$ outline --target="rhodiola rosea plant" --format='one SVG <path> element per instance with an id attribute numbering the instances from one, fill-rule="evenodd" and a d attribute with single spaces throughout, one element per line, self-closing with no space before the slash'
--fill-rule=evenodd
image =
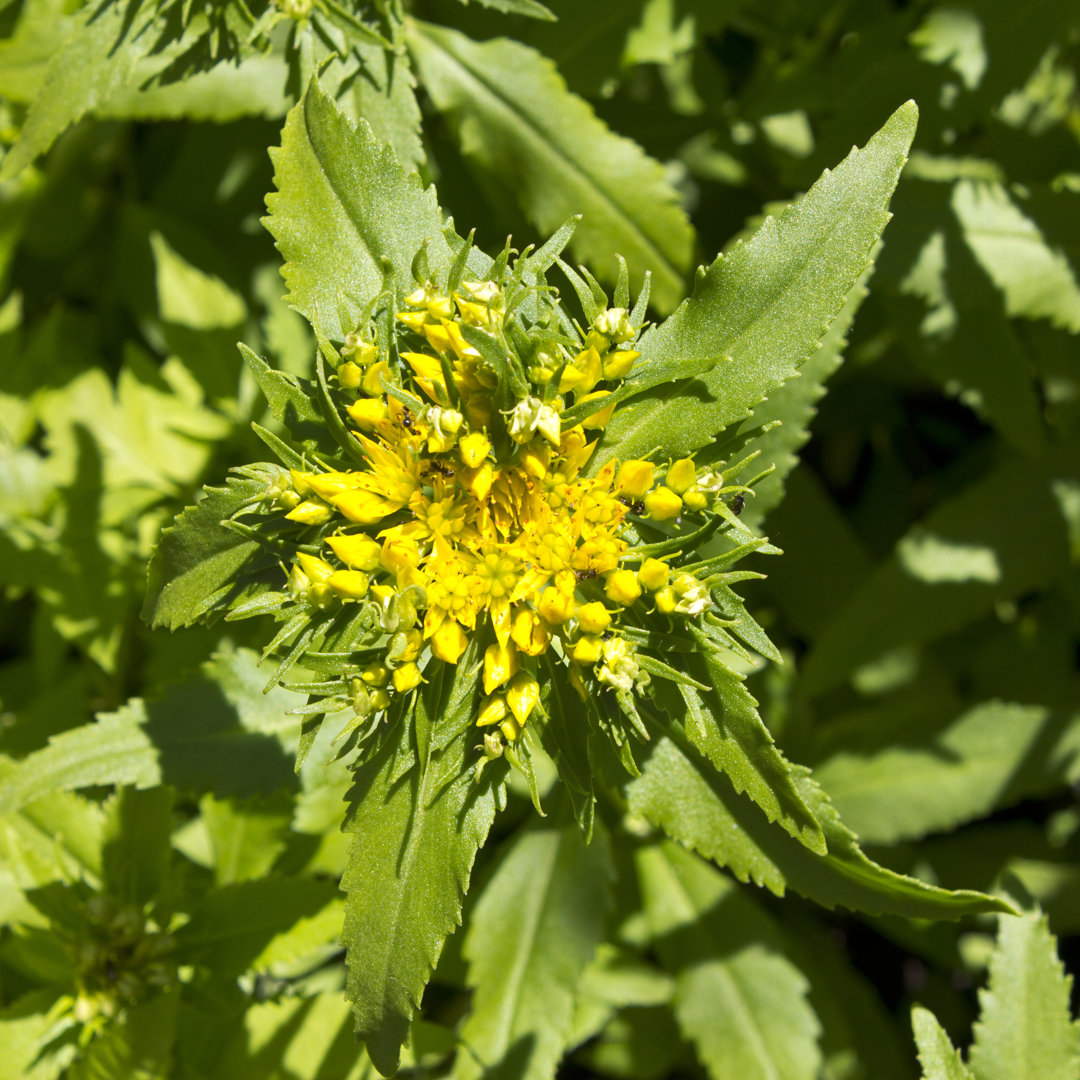
<path id="1" fill-rule="evenodd" d="M 372 1077 L 377 1069 L 421 1076 L 894 1078 L 1076 1076 L 1077 1035 L 1054 940 L 1024 889 L 1045 907 L 1068 964 L 1075 941 L 1076 605 L 1075 281 L 1076 13 L 1066 6 L 836 4 L 490 0 L 494 12 L 447 2 L 85 5 L 18 0 L 0 13 L 0 552 L 8 604 L 0 620 L 0 1076 Z"/>
<path id="2" fill-rule="evenodd" d="M 761 575 L 736 567 L 749 554 L 777 550 L 739 520 L 770 466 L 764 405 L 814 352 L 867 270 L 916 124 L 911 103 L 789 209 L 700 273 L 692 295 L 667 319 L 646 328 L 648 277 L 633 305 L 625 268 L 611 297 L 586 270 L 561 261 L 574 221 L 538 248 L 485 255 L 443 221 L 434 197 L 361 122 L 355 127 L 314 81 L 286 122 L 267 224 L 282 254 L 290 301 L 312 324 L 316 378 L 293 378 L 244 350 L 281 430 L 256 429 L 276 461 L 244 465 L 166 531 L 152 564 L 145 615 L 170 629 L 213 618 L 274 620 L 262 656 L 273 659 L 268 682 L 303 693 L 298 767 L 324 726 L 354 775 L 343 813 L 351 846 L 342 882 L 348 994 L 373 1064 L 390 1076 L 445 940 L 459 922 L 474 860 L 505 803 L 511 773 L 522 778 L 538 814 L 575 820 L 557 829 L 526 822 L 497 859 L 490 884 L 503 901 L 485 900 L 465 932 L 475 1004 L 463 1027 L 459 1069 L 540 1075 L 554 1067 L 572 1025 L 572 987 L 597 945 L 619 846 L 636 866 L 648 917 L 676 929 L 722 882 L 704 861 L 637 835 L 636 819 L 780 895 L 789 887 L 826 904 L 933 919 L 993 910 L 999 902 L 973 893 L 950 893 L 892 874 L 865 858 L 809 775 L 780 755 L 742 681 L 752 654 L 782 660 L 733 587 Z M 551 943 L 523 919 L 538 901 Z M 561 944 L 560 905 L 567 915 L 580 937 Z M 794 1053 L 809 1031 L 788 1031 Z M 495 1024 L 510 995 L 512 1020 Z"/>

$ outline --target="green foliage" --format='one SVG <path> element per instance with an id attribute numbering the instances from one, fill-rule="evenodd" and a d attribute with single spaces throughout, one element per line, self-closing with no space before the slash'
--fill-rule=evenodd
<path id="1" fill-rule="evenodd" d="M 784 958 L 776 930 L 750 898 L 740 895 L 738 887 L 695 856 L 671 844 L 644 848 L 637 855 L 646 915 L 662 961 L 676 976 L 674 1003 L 676 1018 L 712 1077 L 743 1076 L 754 1078 L 778 1077 L 793 1080 L 816 1077 L 821 1064 L 817 1047 L 818 1023 L 806 1000 L 807 982 L 800 970 Z"/>
<path id="2" fill-rule="evenodd" d="M 641 456 L 659 445 L 675 456 L 692 453 L 717 433 L 744 419 L 772 390 L 787 381 L 821 344 L 821 338 L 840 312 L 851 289 L 867 269 L 872 252 L 888 220 L 887 206 L 915 132 L 917 109 L 911 101 L 900 109 L 862 151 L 856 150 L 778 219 L 766 218 L 751 240 L 720 256 L 696 279 L 693 294 L 672 316 L 643 336 L 640 346 L 651 362 L 642 369 L 643 388 L 671 382 L 683 357 L 709 357 L 717 364 L 687 396 L 681 388 L 670 387 L 656 400 L 629 404 L 612 422 L 605 451 L 626 458 Z M 633 395 L 638 384 L 630 378 L 622 394 Z"/>
<path id="3" fill-rule="evenodd" d="M 385 1076 L 396 1071 L 400 1047 L 446 936 L 460 923 L 460 911 L 475 856 L 492 825 L 498 796 L 495 782 L 489 780 L 478 786 L 466 766 L 467 737 L 459 734 L 443 752 L 436 766 L 446 778 L 438 780 L 435 765 L 403 771 L 401 757 L 412 757 L 408 727 L 400 726 L 400 742 L 389 741 L 371 761 L 356 771 L 355 808 L 348 825 L 354 841 L 342 886 L 349 895 L 343 939 L 349 951 L 349 997 L 355 1004 L 357 1033 L 365 1037 L 372 1060 Z"/>
<path id="4" fill-rule="evenodd" d="M 1080 777 L 1080 479 L 1080 236 L 1077 232 L 1080 14 L 1068 3 L 791 4 L 704 0 L 227 0 L 20 0 L 0 5 L 0 837 L 0 1080 L 186 1077 L 321 1080 L 409 1077 L 770 1077 L 776 1080 L 1073 1080 L 1080 1070 L 1080 1027 L 1069 1011 L 1080 909 L 1080 817 L 1070 797 Z M 703 583 L 709 614 L 665 613 L 655 589 L 627 605 L 609 598 L 602 575 L 575 585 L 613 612 L 645 683 L 618 694 L 582 663 L 584 698 L 568 675 L 574 626 L 534 664 L 539 699 L 516 741 L 476 726 L 487 636 L 450 665 L 420 648 L 421 685 L 370 713 L 361 675 L 376 659 L 398 672 L 407 646 L 373 599 L 307 606 L 293 573 L 298 553 L 323 558 L 335 526 L 284 520 L 301 475 L 364 469 L 342 368 L 357 342 L 375 341 L 393 399 L 426 424 L 429 408 L 395 372 L 420 339 L 396 318 L 418 286 L 452 291 L 495 280 L 517 326 L 461 330 L 500 389 L 487 430 L 511 452 L 509 412 L 527 388 L 573 423 L 618 403 L 582 476 L 634 457 L 664 470 L 691 453 L 713 516 L 629 514 L 628 542 Z M 606 308 L 628 309 L 632 371 L 597 382 L 606 402 L 529 375 L 565 349 L 573 366 Z"/>
<path id="5" fill-rule="evenodd" d="M 462 950 L 470 965 L 468 983 L 476 991 L 472 1011 L 461 1031 L 462 1047 L 455 1062 L 455 1077 L 549 1077 L 570 1044 L 578 982 L 602 942 L 609 884 L 613 871 L 608 840 L 598 832 L 587 847 L 573 824 L 560 828 L 534 827 L 516 835 L 476 903 Z"/>
<path id="6" fill-rule="evenodd" d="M 622 254 L 639 274 L 652 273 L 654 303 L 660 311 L 671 310 L 682 296 L 693 253 L 694 234 L 674 190 L 665 180 L 662 169 L 632 142 L 611 132 L 583 101 L 570 93 L 551 63 L 532 50 L 505 39 L 479 44 L 451 30 L 418 22 L 410 25 L 407 39 L 419 73 L 435 105 L 454 119 L 463 149 L 474 162 L 479 178 L 500 176 L 542 235 L 552 232 L 566 219 L 578 213 L 584 218 L 575 235 L 574 254 L 607 279 L 618 275 L 614 252 Z"/>
<path id="7" fill-rule="evenodd" d="M 980 993 L 981 1010 L 967 1066 L 933 1015 L 917 1005 L 913 1012 L 913 1024 L 925 1080 L 999 1080 L 1006 1077 L 1036 1077 L 1060 1080 L 1075 1076 L 1080 1063 L 1080 1022 L 1070 1019 L 1070 994 L 1072 979 L 1063 972 L 1045 917 L 1036 912 L 1001 921 L 997 946 L 990 963 L 988 988 Z"/>

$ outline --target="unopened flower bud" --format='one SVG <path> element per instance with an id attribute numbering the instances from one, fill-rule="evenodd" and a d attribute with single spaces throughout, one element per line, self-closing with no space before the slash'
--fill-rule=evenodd
<path id="1" fill-rule="evenodd" d="M 401 694 L 416 688 L 422 681 L 422 675 L 418 666 L 414 663 L 408 663 L 394 670 L 392 678 L 394 689 Z"/>
<path id="2" fill-rule="evenodd" d="M 371 573 L 380 566 L 381 545 L 375 540 L 363 533 L 347 535 L 338 535 L 327 537 L 326 542 L 338 558 L 350 568 Z"/>
<path id="3" fill-rule="evenodd" d="M 484 670 L 484 692 L 489 695 L 493 690 L 507 682 L 518 669 L 518 660 L 515 646 L 509 642 L 505 645 L 496 643 L 489 646 L 485 651 Z"/>
<path id="4" fill-rule="evenodd" d="M 611 622 L 611 615 L 599 601 L 584 604 L 577 608 L 577 616 L 579 625 L 585 634 L 598 634 L 603 632 Z"/>
<path id="5" fill-rule="evenodd" d="M 664 482 L 670 489 L 680 496 L 693 486 L 696 480 L 696 468 L 692 458 L 685 458 L 674 462 L 668 470 Z"/>
<path id="6" fill-rule="evenodd" d="M 536 705 L 539 697 L 539 683 L 534 675 L 526 671 L 520 671 L 512 679 L 506 693 L 506 700 L 513 715 L 518 724 L 523 727 L 532 711 Z"/>
<path id="7" fill-rule="evenodd" d="M 487 435 L 481 432 L 471 432 L 461 438 L 458 444 L 458 452 L 464 465 L 471 469 L 476 469 L 485 461 L 491 449 L 491 443 Z"/>
<path id="8" fill-rule="evenodd" d="M 431 640 L 431 650 L 433 655 L 450 664 L 457 664 L 468 643 L 468 638 L 462 627 L 452 619 L 446 619 L 433 634 Z"/>
<path id="9" fill-rule="evenodd" d="M 653 463 L 641 460 L 628 460 L 621 465 L 615 479 L 616 493 L 634 498 L 638 498 L 645 495 L 652 488 L 654 467 Z"/>
<path id="10" fill-rule="evenodd" d="M 609 308 L 598 315 L 592 327 L 595 331 L 616 344 L 631 340 L 636 334 L 630 324 L 628 311 L 624 308 Z"/>
<path id="11" fill-rule="evenodd" d="M 637 574 L 638 580 L 643 586 L 651 591 L 656 591 L 668 584 L 670 569 L 667 564 L 660 560 L 653 558 L 647 558 L 643 563 Z"/>
<path id="12" fill-rule="evenodd" d="M 646 513 L 655 520 L 661 521 L 672 519 L 678 516 L 683 507 L 683 499 L 668 487 L 660 487 L 646 494 L 644 501 Z"/>
<path id="13" fill-rule="evenodd" d="M 615 603 L 625 606 L 633 604 L 641 595 L 641 586 L 635 573 L 628 569 L 619 569 L 608 574 L 605 581 L 605 595 Z"/>

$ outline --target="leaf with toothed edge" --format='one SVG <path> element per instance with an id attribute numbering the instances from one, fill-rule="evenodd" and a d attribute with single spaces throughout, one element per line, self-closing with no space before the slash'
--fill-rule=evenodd
<path id="1" fill-rule="evenodd" d="M 970 1069 L 979 1080 L 1074 1080 L 1080 1073 L 1080 1023 L 1070 1018 L 1071 976 L 1065 973 L 1046 916 L 1039 912 L 1027 912 L 1020 917 L 999 920 L 998 942 L 990 963 L 988 986 L 980 992 L 981 1015 L 974 1027 L 974 1040 L 969 1055 Z"/>
<path id="2" fill-rule="evenodd" d="M 695 452 L 730 425 L 744 419 L 770 392 L 792 377 L 817 348 L 867 266 L 890 215 L 887 208 L 915 132 L 918 112 L 913 101 L 903 105 L 862 149 L 855 149 L 834 171 L 825 173 L 803 197 L 776 219 L 768 218 L 752 238 L 698 273 L 693 293 L 666 321 L 644 332 L 638 344 L 643 359 L 618 393 L 628 399 L 606 427 L 601 445 L 589 465 L 593 472 L 611 458 L 641 458 L 659 446 L 674 458 Z M 688 381 L 669 384 L 665 372 L 678 370 L 691 357 L 720 360 L 711 370 Z M 636 397 L 636 380 L 663 388 Z"/>
<path id="3" fill-rule="evenodd" d="M 248 466 L 266 471 L 263 479 L 229 477 L 225 488 L 205 488 L 203 499 L 178 515 L 172 525 L 165 529 L 150 561 L 146 595 L 141 615 L 154 627 L 165 627 L 171 630 L 212 621 L 246 596 L 244 587 L 236 581 L 242 569 L 249 569 L 261 549 L 260 544 L 224 526 L 221 522 L 261 496 L 276 480 L 278 471 L 274 465 Z"/>
<path id="4" fill-rule="evenodd" d="M 424 244 L 433 269 L 453 259 L 433 188 L 425 188 L 416 173 L 406 174 L 392 148 L 378 141 L 364 119 L 354 125 L 313 78 L 303 99 L 290 111 L 283 130 L 281 146 L 271 150 L 277 190 L 266 198 L 270 213 L 264 221 L 285 261 L 282 271 L 291 304 L 314 324 L 318 313 L 319 329 L 332 341 L 340 342 L 353 329 L 365 304 L 389 285 L 400 295 L 412 290 L 411 261 Z"/>
<path id="5" fill-rule="evenodd" d="M 744 793 L 760 806 L 770 820 L 778 823 L 792 836 L 813 851 L 824 855 L 826 846 L 821 826 L 799 792 L 794 780 L 795 772 L 776 747 L 757 710 L 757 703 L 746 688 L 742 679 L 725 664 L 705 634 L 691 624 L 691 634 L 707 656 L 690 670 L 711 687 L 705 695 L 688 686 L 678 687 L 685 706 L 686 731 L 694 745 L 716 769 L 725 773 L 738 792 Z"/>
<path id="6" fill-rule="evenodd" d="M 357 1035 L 365 1039 L 371 1060 L 384 1076 L 394 1074 L 411 1021 L 448 934 L 459 925 L 473 861 L 495 818 L 499 782 L 489 772 L 477 782 L 472 769 L 471 734 L 465 730 L 440 752 L 435 768 L 406 767 L 415 756 L 411 743 L 411 724 L 400 722 L 396 732 L 371 760 L 359 767 L 349 799 L 353 809 L 345 830 L 354 836 L 342 887 L 347 894 L 343 941 L 347 950 L 347 996 L 353 1002 Z M 461 707 L 472 713 L 472 697 Z M 453 722 L 444 715 L 439 723 Z"/>
<path id="7" fill-rule="evenodd" d="M 919 1058 L 925 1080 L 975 1080 L 948 1036 L 931 1012 L 919 1006 L 915 1006 L 912 1011 L 912 1022 Z"/>
<path id="8" fill-rule="evenodd" d="M 839 906 L 868 914 L 899 914 L 910 918 L 953 919 L 976 913 L 1013 911 L 1005 902 L 977 892 L 944 890 L 893 872 L 873 862 L 861 850 L 853 833 L 843 824 L 825 794 L 802 767 L 792 766 L 792 775 L 799 794 L 820 825 L 827 845 L 827 855 L 816 854 L 774 825 L 748 799 L 737 794 L 728 778 L 708 768 L 678 725 L 672 724 L 668 735 L 657 740 L 639 778 L 629 781 L 627 793 L 630 810 L 661 828 L 672 838 L 728 869 L 742 882 L 751 881 L 782 897 L 788 888 L 831 909 Z"/>

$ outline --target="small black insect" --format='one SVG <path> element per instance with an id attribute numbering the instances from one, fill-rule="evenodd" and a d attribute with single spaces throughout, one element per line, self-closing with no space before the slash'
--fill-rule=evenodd
<path id="1" fill-rule="evenodd" d="M 411 431 L 413 427 L 413 420 L 410 411 L 407 407 L 403 407 L 401 421 L 401 426 L 407 430 Z"/>
<path id="2" fill-rule="evenodd" d="M 743 493 L 737 493 L 728 504 L 731 511 L 736 515 L 740 515 L 745 506 L 745 498 Z"/>
<path id="3" fill-rule="evenodd" d="M 440 462 L 436 462 L 434 465 L 434 469 L 445 478 L 451 478 L 455 475 L 453 469 L 444 463 Z"/>
<path id="4" fill-rule="evenodd" d="M 644 513 L 645 509 L 645 503 L 641 500 L 635 500 L 630 507 L 631 512 L 636 515 L 640 515 Z"/>
<path id="5" fill-rule="evenodd" d="M 575 577 L 578 583 L 597 577 L 597 571 L 591 567 L 584 570 L 575 570 Z"/>

